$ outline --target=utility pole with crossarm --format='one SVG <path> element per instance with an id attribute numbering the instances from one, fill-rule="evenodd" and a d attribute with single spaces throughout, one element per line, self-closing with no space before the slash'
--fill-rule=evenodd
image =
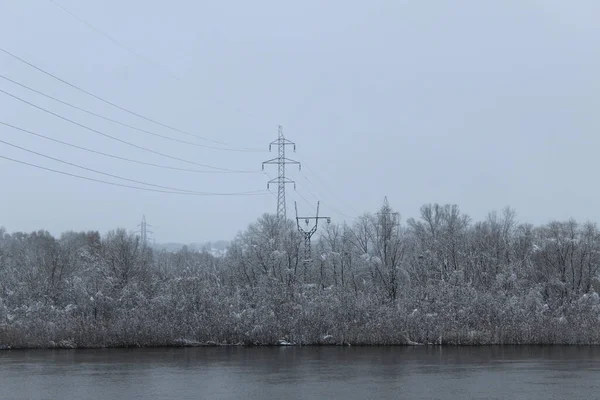
<path id="1" fill-rule="evenodd" d="M 330 217 L 319 216 L 319 202 L 317 202 L 317 211 L 316 216 L 302 217 L 298 217 L 297 203 L 295 202 L 296 217 L 297 227 L 299 232 L 303 234 L 304 238 L 304 259 L 303 261 L 305 265 L 310 263 L 312 261 L 311 256 L 311 240 L 312 236 L 316 233 L 318 227 L 318 223 L 319 219 L 326 219 L 328 224 L 332 221 Z M 307 228 L 311 220 L 315 220 L 315 223 L 310 229 L 303 229 L 300 224 L 300 220 L 304 219 L 306 227 Z"/>

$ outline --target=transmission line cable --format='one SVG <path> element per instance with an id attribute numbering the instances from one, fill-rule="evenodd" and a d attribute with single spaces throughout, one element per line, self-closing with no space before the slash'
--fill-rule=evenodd
<path id="1" fill-rule="evenodd" d="M 13 129 L 36 136 L 43 139 L 88 152 L 95 154 L 132 163 L 164 169 L 195 173 L 222 174 L 239 174 L 248 173 L 259 174 L 263 171 L 241 172 L 221 171 L 209 170 L 211 171 L 174 167 L 165 165 L 146 162 L 119 156 L 103 152 L 80 146 L 44 135 L 1 121 L 0 124 Z"/>
<path id="2" fill-rule="evenodd" d="M 100 183 L 116 186 L 154 192 L 174 194 L 182 195 L 205 196 L 214 195 L 243 196 L 264 195 L 264 192 L 248 193 L 215 194 L 204 194 L 206 195 L 177 191 L 171 191 L 147 188 L 111 182 L 70 173 L 41 166 L 31 163 L 0 155 L 0 158 L 25 165 L 52 172 L 77 178 Z"/>
<path id="3" fill-rule="evenodd" d="M 360 214 L 357 210 L 348 203 L 334 193 L 318 176 L 318 174 L 308 166 L 306 168 L 310 171 L 312 172 L 315 177 L 326 190 L 334 197 L 343 204 L 345 205 L 355 213 Z M 306 180 L 310 182 L 310 180 L 305 176 L 304 176 Z"/>
<path id="4" fill-rule="evenodd" d="M 130 146 L 135 148 L 167 158 L 190 164 L 222 171 L 241 172 L 250 172 L 248 171 L 236 170 L 218 167 L 200 163 L 174 156 L 169 155 L 158 151 L 147 148 L 125 140 L 116 137 L 105 133 L 80 123 L 65 117 L 28 101 L 1 89 L 0 92 L 42 111 L 80 127 L 108 138 Z"/>
<path id="5" fill-rule="evenodd" d="M 298 191 L 295 191 L 294 194 L 299 196 L 313 211 L 316 211 L 316 209 L 314 205 L 303 195 Z"/>
<path id="6" fill-rule="evenodd" d="M 325 206 L 330 208 L 333 212 L 344 218 L 347 218 L 351 220 L 355 218 L 348 214 L 340 210 L 339 208 L 332 205 L 328 202 L 324 202 L 316 196 L 313 192 L 309 190 L 307 186 L 303 185 L 301 186 L 318 202 Z M 316 211 L 316 209 L 313 204 L 312 204 L 299 192 L 296 189 L 293 193 L 297 194 L 301 198 L 310 206 L 313 211 Z M 308 178 L 303 172 L 302 175 L 306 181 L 316 188 L 316 185 L 310 180 Z M 274 180 L 266 171 L 262 171 L 270 180 Z M 332 194 L 337 198 L 333 192 Z M 354 211 L 356 210 L 351 207 Z M 356 214 L 359 215 L 358 211 Z"/>
<path id="7" fill-rule="evenodd" d="M 328 207 L 334 212 L 345 218 L 353 219 L 355 218 L 350 215 L 349 215 L 341 210 L 341 209 L 337 207 L 332 205 L 328 201 L 324 202 L 320 200 L 321 204 L 327 207 Z M 314 198 L 317 199 L 317 196 L 312 193 L 306 186 L 304 186 L 305 190 Z M 317 187 L 307 178 L 305 174 L 301 175 L 305 178 L 306 182 L 310 183 L 315 189 Z"/>
<path id="8" fill-rule="evenodd" d="M 305 185 L 301 184 L 301 185 L 311 196 L 316 201 L 329 208 L 335 213 L 344 218 L 354 219 L 355 218 L 345 213 L 338 208 L 330 204 L 328 201 L 326 202 L 319 198 Z M 300 173 L 305 179 L 309 183 L 316 189 L 316 185 L 309 180 L 304 173 Z M 311 208 L 316 212 L 316 208 L 311 204 Z M 269 174 L 264 173 L 269 177 Z"/>
<path id="9" fill-rule="evenodd" d="M 126 181 L 144 185 L 172 191 L 185 192 L 200 195 L 229 195 L 226 193 L 218 193 L 202 192 L 191 190 L 182 189 L 154 184 L 127 178 L 86 167 L 70 162 L 66 161 L 38 152 L 10 143 L 0 139 L 0 143 L 40 156 L 57 162 L 92 172 L 118 179 Z M 241 192 L 244 194 L 260 192 L 258 191 L 253 191 L 251 192 Z"/>
<path id="10" fill-rule="evenodd" d="M 268 191 L 272 196 L 276 201 L 277 199 L 277 197 L 272 191 L 268 190 Z"/>
<path id="11" fill-rule="evenodd" d="M 313 192 L 309 190 L 306 186 L 302 185 L 300 186 L 303 186 L 305 189 L 309 194 L 315 201 L 321 201 L 322 203 L 322 200 L 317 197 Z"/>
<path id="12" fill-rule="evenodd" d="M 344 218 L 352 219 L 355 218 L 341 211 L 339 208 L 332 205 L 328 201 L 324 202 L 323 200 L 318 198 L 312 191 L 308 189 L 308 187 L 302 184 L 300 184 L 303 188 L 309 195 L 323 206 L 330 209 L 333 212 Z M 307 180 L 307 182 L 311 182 L 308 179 Z M 302 175 L 306 178 L 304 174 Z M 314 205 L 313 208 L 314 210 Z"/>
<path id="13" fill-rule="evenodd" d="M 227 148 L 201 144 L 179 139 L 164 135 L 141 128 L 113 119 L 91 111 L 57 98 L 35 89 L 20 82 L 14 80 L 0 73 L 0 78 L 40 95 L 72 108 L 96 117 L 124 127 L 168 140 L 188 145 L 204 148 L 226 151 L 241 152 L 249 152 L 248 150 Z"/>
<path id="14" fill-rule="evenodd" d="M 147 121 L 179 133 L 194 137 L 217 144 L 233 147 L 231 144 L 211 139 L 189 132 L 180 129 L 170 125 L 158 121 L 128 109 L 115 103 L 105 99 L 95 94 L 53 74 L 18 56 L 3 48 L 0 48 L 0 51 L 40 72 L 73 88 L 113 107 Z M 243 148 L 239 148 L 249 151 L 263 152 L 263 149 Z"/>
<path id="15" fill-rule="evenodd" d="M 116 39 L 105 32 L 96 27 L 90 23 L 69 10 L 60 4 L 53 0 L 48 1 L 72 17 L 85 25 L 97 33 L 103 36 L 117 46 L 127 51 L 140 59 L 165 72 L 173 78 L 179 81 L 182 80 L 168 69 L 146 57 L 140 53 L 129 47 L 125 45 Z"/>
<path id="16" fill-rule="evenodd" d="M 302 199 L 303 199 L 310 208 L 314 211 L 316 211 L 316 209 L 313 204 L 312 204 L 300 193 L 296 190 L 294 190 L 293 194 L 290 196 L 294 197 L 297 195 Z M 270 174 L 269 174 L 265 171 L 263 171 L 264 175 L 268 177 L 270 180 L 274 180 L 273 179 Z"/>

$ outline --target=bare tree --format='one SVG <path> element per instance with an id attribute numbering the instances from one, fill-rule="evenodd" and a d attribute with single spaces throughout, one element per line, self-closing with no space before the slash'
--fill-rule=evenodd
<path id="1" fill-rule="evenodd" d="M 128 233 L 123 229 L 118 229 L 108 233 L 102 243 L 102 255 L 105 263 L 107 276 L 113 283 L 115 288 L 122 289 L 135 279 L 140 277 L 143 273 L 146 266 L 143 264 L 142 251 L 142 245 L 138 236 Z"/>

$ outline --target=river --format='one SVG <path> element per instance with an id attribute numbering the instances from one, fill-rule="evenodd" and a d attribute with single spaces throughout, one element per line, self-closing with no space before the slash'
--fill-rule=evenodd
<path id="1" fill-rule="evenodd" d="M 331 399 L 541 399 L 591 399 L 600 396 L 600 347 L 568 347 L 505 346 L 501 347 L 324 347 L 119 349 L 81 350 L 22 350 L 0 351 L 0 399 L 58 399 L 62 400 L 103 399 Z"/>

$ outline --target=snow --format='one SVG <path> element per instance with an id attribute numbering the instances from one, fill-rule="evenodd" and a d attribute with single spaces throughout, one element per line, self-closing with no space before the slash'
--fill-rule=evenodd
<path id="1" fill-rule="evenodd" d="M 0 249 L 7 254 L 0 268 L 0 299 L 0 336 L 12 346 L 51 344 L 55 347 L 100 346 L 107 344 L 195 346 L 235 342 L 289 346 L 298 344 L 389 343 L 419 345 L 443 336 L 445 343 L 486 344 L 509 339 L 520 343 L 542 341 L 595 341 L 600 309 L 600 232 L 575 228 L 575 236 L 582 240 L 571 240 L 574 231 L 554 229 L 554 225 L 530 228 L 530 235 L 508 233 L 504 238 L 471 225 L 451 226 L 452 221 L 441 216 L 434 239 L 426 229 L 407 228 L 400 239 L 403 247 L 390 250 L 403 258 L 397 263 L 389 255 L 382 264 L 382 240 L 372 225 L 365 231 L 359 229 L 335 240 L 327 236 L 312 243 L 317 262 L 303 264 L 302 238 L 291 225 L 285 234 L 257 228 L 240 234 L 229 253 L 221 259 L 206 253 L 153 253 L 148 261 L 127 247 L 127 236 L 117 242 L 109 236 L 102 237 L 97 250 L 85 251 L 84 260 L 58 239 L 40 244 L 37 238 L 1 236 Z M 61 273 L 54 276 L 48 253 L 59 256 Z M 399 336 L 398 329 L 406 329 L 411 338 Z M 444 265 L 444 261 L 455 258 L 456 265 Z M 566 266 L 561 256 L 572 253 Z M 573 334 L 584 323 L 588 326 L 581 332 Z M 245 254 L 240 249 L 256 247 Z M 366 243 L 369 251 L 362 253 Z"/>
<path id="2" fill-rule="evenodd" d="M 278 345 L 281 346 L 294 346 L 297 345 L 293 343 L 283 339 L 281 339 L 278 341 Z"/>
<path id="3" fill-rule="evenodd" d="M 65 308 L 64 311 L 66 312 L 70 312 L 77 309 L 77 306 L 76 306 L 72 304 L 68 304 Z"/>
<path id="4" fill-rule="evenodd" d="M 282 256 L 285 255 L 285 252 L 279 251 L 280 250 L 275 250 L 271 252 L 272 257 L 277 258 Z"/>
<path id="5" fill-rule="evenodd" d="M 199 342 L 194 340 L 191 340 L 183 338 L 179 338 L 174 340 L 174 344 L 178 346 L 185 347 L 198 347 L 203 345 Z"/>

